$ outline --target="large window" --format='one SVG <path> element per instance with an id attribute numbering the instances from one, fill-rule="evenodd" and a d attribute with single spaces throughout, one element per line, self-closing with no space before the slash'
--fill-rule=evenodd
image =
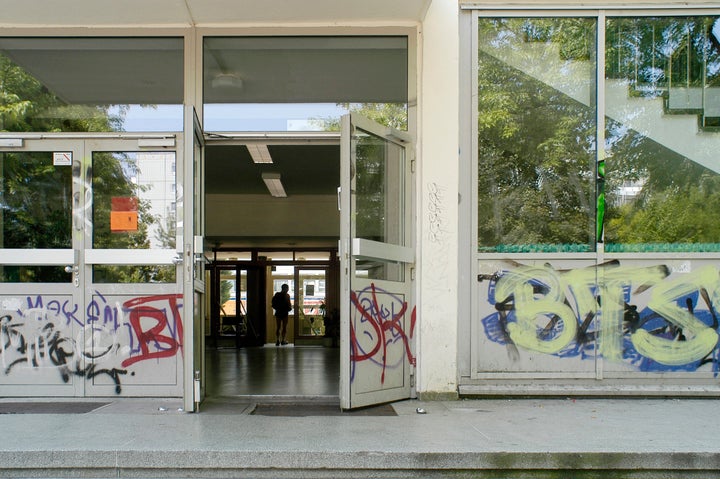
<path id="1" fill-rule="evenodd" d="M 594 186 L 596 155 L 596 112 L 594 103 L 596 54 L 595 39 L 596 22 L 592 19 L 576 18 L 550 19 L 504 18 L 482 18 L 478 26 L 478 187 L 479 191 L 478 226 L 479 251 L 490 252 L 588 251 L 594 250 Z"/>
<path id="2" fill-rule="evenodd" d="M 315 131 L 339 130 L 340 116 L 351 110 L 398 129 L 407 129 L 408 109 L 408 39 L 401 36 L 352 36 L 258 37 L 205 37 L 203 59 L 204 125 L 206 131 Z"/>
<path id="3" fill-rule="evenodd" d="M 593 251 L 600 242 L 608 252 L 720 251 L 720 67 L 720 21 L 717 16 L 634 17 L 608 16 L 604 23 L 591 17 L 529 18 L 506 17 L 478 18 L 477 109 L 478 149 L 478 252 L 575 252 Z M 598 58 L 604 58 L 603 95 L 598 95 Z M 596 38 L 605 38 L 604 44 L 598 44 Z"/>
<path id="4" fill-rule="evenodd" d="M 605 66 L 606 122 L 605 249 L 610 252 L 679 251 L 720 251 L 720 87 L 720 22 L 717 17 L 680 17 L 611 18 L 606 21 Z"/>
<path id="5" fill-rule="evenodd" d="M 183 127 L 183 38 L 120 38 L 98 37 L 94 38 L 0 38 L 0 131 L 21 132 L 27 131 L 46 132 L 181 131 Z"/>

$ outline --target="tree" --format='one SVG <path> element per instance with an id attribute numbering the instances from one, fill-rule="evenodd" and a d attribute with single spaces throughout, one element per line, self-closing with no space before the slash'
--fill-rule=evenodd
<path id="1" fill-rule="evenodd" d="M 532 250 L 573 248 L 583 250 L 590 249 L 594 243 L 595 110 L 578 102 L 530 75 L 481 50 L 478 56 L 478 234 L 480 251 L 491 251 L 509 248 Z M 537 20 L 517 19 L 480 19 L 481 38 L 496 38 L 498 43 L 507 42 L 522 47 L 527 41 L 540 42 L 557 41 L 563 44 L 556 53 L 566 59 L 587 60 L 589 46 L 585 39 L 592 26 L 584 19 Z"/>
<path id="2" fill-rule="evenodd" d="M 0 202 L 0 248 L 71 248 L 73 175 L 71 167 L 54 166 L 51 152 L 12 152 L 0 154 L 1 191 Z M 0 54 L 0 130 L 16 132 L 73 132 L 112 131 L 121 129 L 122 116 L 112 116 L 107 107 L 100 105 L 92 107 L 66 104 L 31 75 L 5 55 Z M 138 209 L 140 217 L 138 232 L 115 234 L 110 231 L 109 223 L 111 198 L 117 196 L 137 196 L 142 188 L 133 183 L 121 161 L 112 153 L 98 153 L 93 157 L 93 248 L 146 248 L 148 244 L 148 226 L 158 221 L 150 214 L 148 204 L 141 200 Z M 156 266 L 125 267 L 96 267 L 95 281 L 140 282 L 161 280 L 170 273 Z M 69 277 L 62 267 L 30 266 L 4 266 L 1 271 L 6 281 L 65 282 Z M 62 110 L 63 115 L 48 114 Z M 171 273 L 174 282 L 174 268 Z"/>

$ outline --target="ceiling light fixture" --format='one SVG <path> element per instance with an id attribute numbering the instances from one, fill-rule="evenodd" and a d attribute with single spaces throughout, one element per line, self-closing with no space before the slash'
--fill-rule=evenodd
<path id="1" fill-rule="evenodd" d="M 219 73 L 211 80 L 211 84 L 212 88 L 222 88 L 243 89 L 243 80 L 236 75 L 231 73 Z"/>
<path id="2" fill-rule="evenodd" d="M 279 173 L 272 173 L 266 172 L 262 174 L 262 178 L 271 195 L 274 197 L 288 197 L 280 180 L 281 176 Z"/>
<path id="3" fill-rule="evenodd" d="M 273 161 L 269 151 L 267 145 L 263 144 L 248 144 L 246 146 L 251 156 L 254 163 L 259 164 L 269 164 L 273 163 Z"/>

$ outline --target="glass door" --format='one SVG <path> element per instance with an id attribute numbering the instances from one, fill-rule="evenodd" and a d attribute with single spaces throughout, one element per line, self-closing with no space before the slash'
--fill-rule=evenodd
<path id="1" fill-rule="evenodd" d="M 0 296 L 0 360 L 3 366 L 0 370 L 0 396 L 54 395 L 81 396 L 84 392 L 84 379 L 87 375 L 83 348 L 76 347 L 82 340 L 85 327 L 80 265 L 84 223 L 82 207 L 84 190 L 82 175 L 83 142 L 75 140 L 40 140 L 3 137 L 0 148 L 0 281 L 2 285 Z"/>
<path id="2" fill-rule="evenodd" d="M 92 376 L 86 384 L 87 395 L 182 396 L 183 318 L 182 270 L 177 259 L 177 245 L 178 159 L 181 154 L 175 138 L 145 138 L 141 139 L 92 139 L 85 142 L 84 182 L 86 187 L 84 201 L 85 243 L 80 266 L 84 282 L 86 331 L 84 347 L 92 365 Z"/>
<path id="3" fill-rule="evenodd" d="M 341 232 L 340 249 L 341 271 L 341 378 L 340 392 L 341 408 L 348 409 L 407 398 L 412 394 L 415 361 L 412 340 L 415 316 L 411 270 L 414 260 L 411 215 L 411 165 L 407 154 L 411 144 L 407 134 L 380 125 L 357 115 L 343 116 L 341 148 Z"/>
<path id="4" fill-rule="evenodd" d="M 298 316 L 298 324 L 296 329 L 298 338 L 310 340 L 316 340 L 325 337 L 325 327 L 324 320 L 326 316 L 326 270 L 319 268 L 303 268 L 298 270 L 298 283 L 299 287 L 296 296 Z"/>
<path id="5" fill-rule="evenodd" d="M 3 139 L 0 154 L 2 181 L 0 219 L 0 276 L 4 286 L 0 295 L 0 358 L 5 366 L 0 376 L 0 394 L 23 396 L 52 395 L 98 396 L 179 396 L 182 391 L 182 297 L 176 260 L 176 165 L 179 154 L 174 138 L 97 139 Z"/>

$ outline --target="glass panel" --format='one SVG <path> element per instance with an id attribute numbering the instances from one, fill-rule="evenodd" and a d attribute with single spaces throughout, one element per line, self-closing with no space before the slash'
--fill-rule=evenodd
<path id="1" fill-rule="evenodd" d="M 717 133 L 720 117 L 720 24 L 717 16 L 709 17 L 608 18 L 606 29 L 606 117 L 605 250 L 609 252 L 678 251 L 720 251 L 720 164 L 717 154 L 720 149 L 720 137 Z"/>
<path id="2" fill-rule="evenodd" d="M 6 266 L 0 265 L 0 282 L 5 283 L 37 283 L 41 282 L 46 283 L 65 283 L 72 281 L 72 274 L 65 272 L 64 267 L 60 266 Z"/>
<path id="3" fill-rule="evenodd" d="M 267 261 L 291 261 L 295 258 L 292 251 L 272 251 L 270 252 L 258 252 L 258 257 L 260 258 L 265 257 Z"/>
<path id="4" fill-rule="evenodd" d="M 480 18 L 478 25 L 478 251 L 486 252 L 594 251 L 595 242 L 596 109 L 595 104 L 596 48 L 596 20 L 583 18 Z"/>
<path id="5" fill-rule="evenodd" d="M 3 175 L 0 193 L 0 213 L 1 221 L 0 247 L 7 248 L 39 249 L 58 248 L 71 248 L 72 192 L 72 166 L 53 166 L 53 152 L 18 152 L 4 153 L 0 152 L 0 171 Z"/>
<path id="6" fill-rule="evenodd" d="M 205 37 L 204 42 L 204 126 L 207 131 L 278 131 L 339 130 L 340 117 L 349 111 L 356 112 L 399 129 L 407 129 L 407 89 L 408 42 L 406 37 L 394 36 L 328 37 Z"/>
<path id="7" fill-rule="evenodd" d="M 328 261 L 330 258 L 330 253 L 326 251 L 308 251 L 304 252 L 300 251 L 295 253 L 295 261 Z"/>
<path id="8" fill-rule="evenodd" d="M 134 265 L 130 266 L 120 265 L 93 265 L 93 283 L 174 283 L 176 280 L 176 267 L 171 265 Z"/>
<path id="9" fill-rule="evenodd" d="M 355 259 L 355 277 L 371 280 L 382 280 L 400 282 L 405 281 L 405 271 L 404 264 L 374 259 Z"/>
<path id="10" fill-rule="evenodd" d="M 355 237 L 404 246 L 404 224 L 405 206 L 404 202 L 405 180 L 405 153 L 403 148 L 370 133 L 357 129 L 354 135 L 355 159 L 355 171 L 353 200 L 355 204 Z"/>
<path id="11" fill-rule="evenodd" d="M 52 152 L 0 152 L 0 172 L 1 176 L 0 191 L 0 248 L 40 249 L 71 248 L 72 196 L 72 166 L 54 166 Z M 65 272 L 63 267 L 47 266 L 23 266 L 0 266 L 0 282 L 67 282 L 71 280 L 71 275 Z"/>
<path id="12" fill-rule="evenodd" d="M 326 274 L 325 270 L 299 270 L 299 279 L 301 288 L 298 292 L 299 328 L 298 334 L 301 336 L 325 336 L 325 331 L 324 319 L 326 314 L 325 301 Z"/>
<path id="13" fill-rule="evenodd" d="M 238 299 L 238 289 L 242 290 L 242 287 L 238 288 L 237 279 L 237 270 L 220 270 L 220 288 L 219 292 L 220 296 L 220 320 L 219 331 L 220 335 L 235 335 L 237 331 L 238 321 L 238 304 L 242 305 L 242 296 L 239 304 Z M 245 279 L 245 293 L 247 286 Z"/>
<path id="14" fill-rule="evenodd" d="M 181 131 L 183 112 L 183 38 L 0 38 L 0 131 Z"/>
<path id="15" fill-rule="evenodd" d="M 93 247 L 100 249 L 175 249 L 176 211 L 175 152 L 93 152 L 92 158 L 93 164 L 93 202 L 92 206 L 93 222 Z"/>

